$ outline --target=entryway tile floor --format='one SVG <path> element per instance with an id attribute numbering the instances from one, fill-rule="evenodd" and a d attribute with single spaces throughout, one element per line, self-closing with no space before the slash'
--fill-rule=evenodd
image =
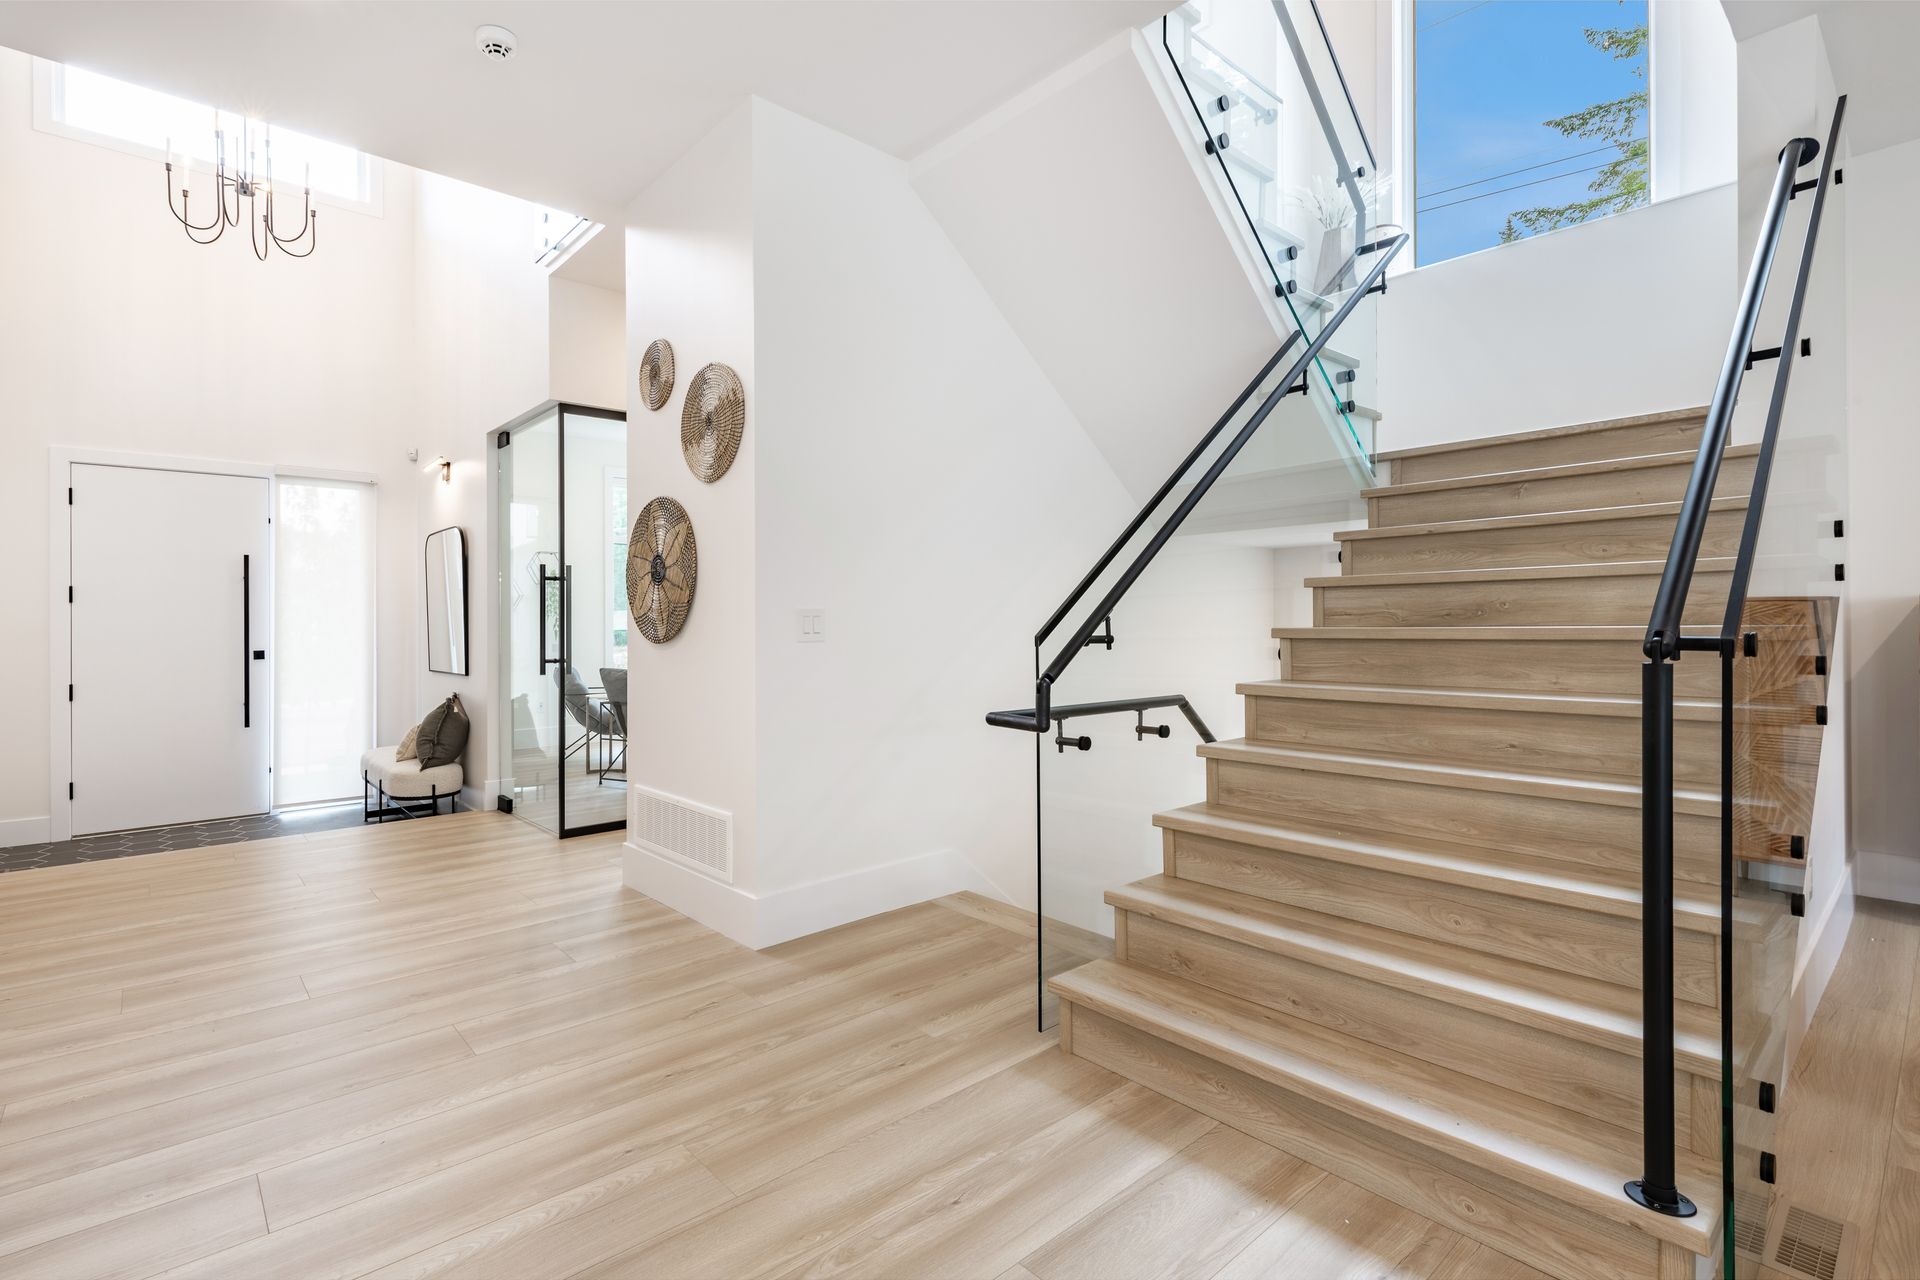
<path id="1" fill-rule="evenodd" d="M 344 804 L 294 808 L 266 814 L 90 836 L 68 841 L 0 848 L 0 873 L 29 869 L 97 861 L 156 852 L 203 847 L 358 826 L 362 821 L 362 803 L 358 799 Z"/>

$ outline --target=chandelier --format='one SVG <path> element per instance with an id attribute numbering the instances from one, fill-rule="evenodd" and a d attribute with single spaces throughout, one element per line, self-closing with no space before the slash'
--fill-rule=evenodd
<path id="1" fill-rule="evenodd" d="M 218 240 L 227 228 L 241 225 L 243 200 L 250 243 L 257 259 L 264 262 L 275 247 L 292 258 L 310 257 L 317 243 L 317 213 L 311 202 L 310 165 L 303 177 L 303 212 L 299 229 L 292 235 L 282 235 L 275 216 L 276 183 L 273 170 L 271 129 L 263 129 L 260 156 L 255 156 L 251 124 L 243 121 L 232 174 L 227 167 L 227 139 L 216 114 L 215 129 L 214 209 L 210 218 L 202 224 L 191 220 L 189 186 L 190 168 L 185 156 L 180 156 L 181 172 L 178 209 L 174 200 L 174 170 L 176 157 L 170 137 L 167 141 L 166 181 L 169 210 L 196 244 L 210 244 Z"/>

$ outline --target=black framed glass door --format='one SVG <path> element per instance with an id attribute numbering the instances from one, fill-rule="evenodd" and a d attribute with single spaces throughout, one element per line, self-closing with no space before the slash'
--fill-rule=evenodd
<path id="1" fill-rule="evenodd" d="M 624 567 L 626 533 L 626 428 L 622 412 L 551 402 L 509 423 L 496 435 L 496 538 L 503 663 L 499 682 L 505 714 L 500 717 L 503 807 L 562 837 L 619 829 L 625 826 L 626 618 Z"/>

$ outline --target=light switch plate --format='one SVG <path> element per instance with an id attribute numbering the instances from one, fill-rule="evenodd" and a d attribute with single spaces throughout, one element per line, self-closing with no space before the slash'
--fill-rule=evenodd
<path id="1" fill-rule="evenodd" d="M 814 609 L 804 609 L 797 612 L 797 640 L 802 643 L 823 643 L 825 639 L 825 617 L 824 610 Z"/>

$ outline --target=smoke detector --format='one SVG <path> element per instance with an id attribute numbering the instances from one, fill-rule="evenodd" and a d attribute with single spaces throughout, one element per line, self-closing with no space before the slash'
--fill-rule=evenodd
<path id="1" fill-rule="evenodd" d="M 475 44 L 478 51 L 489 60 L 503 62 L 512 58 L 517 50 L 517 38 L 511 30 L 501 26 L 488 24 L 478 27 L 475 32 Z"/>

